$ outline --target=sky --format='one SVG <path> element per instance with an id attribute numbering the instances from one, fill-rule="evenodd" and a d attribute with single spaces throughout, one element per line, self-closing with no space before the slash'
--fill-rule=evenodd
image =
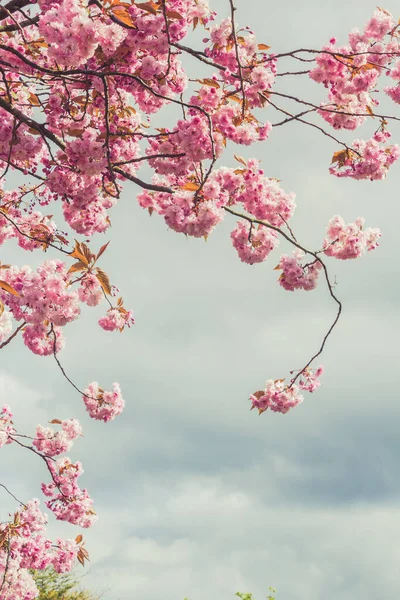
<path id="1" fill-rule="evenodd" d="M 249 412 L 249 394 L 262 387 L 267 379 L 277 379 L 304 365 L 318 347 L 335 314 L 335 305 L 322 283 L 314 292 L 286 292 L 276 283 L 279 255 L 292 250 L 283 243 L 265 263 L 251 267 L 240 262 L 229 239 L 236 220 L 228 215 L 207 241 L 188 239 L 168 230 L 163 220 L 140 209 L 135 200 L 138 189 L 130 183 L 112 214 L 112 230 L 90 243 L 94 249 L 110 239 L 110 247 L 100 260 L 137 319 L 134 327 L 122 334 L 101 331 L 96 322 L 105 309 L 88 309 L 66 329 L 67 348 L 59 356 L 68 374 L 82 388 L 95 379 L 106 389 L 119 380 L 127 404 L 124 413 L 111 424 L 90 421 L 79 395 L 67 384 L 52 359 L 31 355 L 17 338 L 3 354 L 0 366 L 0 400 L 11 405 L 19 431 L 29 433 L 52 418 L 79 417 L 85 432 L 69 456 L 82 461 L 85 471 L 82 482 L 94 498 L 99 524 L 84 532 L 91 563 L 77 572 L 83 584 L 107 600 L 229 600 L 237 591 L 252 592 L 257 600 L 266 597 L 269 585 L 277 588 L 277 600 L 362 600 L 376 597 L 397 600 L 400 590 L 398 567 L 400 561 L 399 404 L 399 291 L 398 241 L 400 165 L 394 165 L 385 181 L 359 182 L 331 177 L 328 168 L 337 145 L 314 129 L 295 123 L 274 129 L 266 143 L 233 150 L 245 157 L 260 157 L 267 175 L 281 180 L 283 189 L 296 192 L 297 210 L 291 224 L 299 240 L 310 247 L 319 248 L 329 218 L 340 213 L 348 223 L 363 215 L 367 225 L 383 229 L 379 249 L 356 261 L 327 261 L 345 310 L 319 363 L 325 367 L 321 388 L 287 415 Z M 362 27 L 376 6 L 373 2 L 266 2 L 237 0 L 237 21 L 254 29 L 259 40 L 279 53 L 302 47 L 319 47 L 333 36 L 344 42 L 352 26 Z M 0 478 L 21 500 L 42 496 L 38 485 L 48 477 L 38 460 L 9 445 L 0 451 Z M 325 90 L 312 82 L 296 77 L 279 81 L 275 89 L 313 100 L 323 100 Z M 81 530 L 50 518 L 49 535 L 74 538 Z M 25 263 L 29 256 L 11 245 L 3 248 L 2 262 Z M 0 496 L 2 518 L 16 505 L 4 492 Z M 210 1 L 221 17 L 227 16 L 227 1 Z M 350 140 L 371 134 L 369 127 L 340 138 Z M 276 123 L 281 118 L 269 107 L 262 117 Z M 205 73 L 193 62 L 187 63 L 195 76 Z M 400 143 L 399 127 L 392 126 L 393 140 Z M 398 17 L 393 0 L 384 6 Z M 29 254 L 31 265 L 43 257 Z M 225 164 L 233 165 L 228 149 Z"/>

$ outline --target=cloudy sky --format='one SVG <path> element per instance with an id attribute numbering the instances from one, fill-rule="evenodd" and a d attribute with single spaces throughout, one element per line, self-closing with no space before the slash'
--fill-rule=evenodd
<path id="1" fill-rule="evenodd" d="M 103 310 L 89 309 L 66 330 L 67 346 L 60 357 L 68 373 L 81 388 L 95 379 L 105 388 L 119 380 L 128 406 L 122 416 L 110 425 L 89 420 L 80 398 L 62 377 L 53 360 L 30 355 L 19 339 L 9 346 L 0 363 L 0 398 L 12 406 L 19 430 L 30 434 L 38 422 L 75 416 L 82 421 L 85 437 L 77 442 L 70 457 L 82 460 L 85 470 L 82 483 L 94 497 L 100 522 L 84 534 L 92 561 L 81 582 L 110 600 L 229 600 L 236 591 L 252 591 L 258 600 L 266 596 L 270 585 L 278 589 L 278 600 L 362 600 L 375 597 L 399 599 L 400 530 L 399 435 L 399 279 L 398 242 L 400 165 L 394 165 L 386 181 L 370 183 L 335 179 L 327 173 L 332 154 L 339 147 L 313 129 L 294 123 L 275 129 L 267 142 L 238 152 L 244 156 L 261 157 L 267 175 L 281 179 L 284 190 L 296 192 L 298 208 L 292 224 L 298 238 L 309 247 L 319 248 L 327 221 L 339 213 L 349 222 L 364 215 L 367 226 L 379 226 L 384 234 L 377 251 L 355 262 L 328 261 L 337 282 L 336 291 L 344 303 L 344 313 L 320 360 L 326 369 L 321 388 L 288 415 L 249 412 L 248 395 L 271 378 L 287 377 L 289 369 L 300 368 L 318 347 L 336 309 L 323 284 L 314 292 L 287 293 L 276 284 L 279 251 L 291 251 L 283 244 L 265 264 L 251 267 L 240 262 L 228 238 L 235 221 L 228 216 L 207 241 L 187 239 L 167 229 L 162 219 L 141 210 L 135 203 L 136 187 L 127 185 L 122 202 L 113 210 L 109 249 L 101 261 L 136 316 L 136 326 L 122 335 L 103 332 L 96 323 Z M 375 8 L 374 2 L 263 2 L 238 0 L 238 22 L 253 27 L 260 40 L 279 52 L 302 47 L 319 47 L 334 35 L 343 43 L 350 28 L 363 25 Z M 1 480 L 22 500 L 40 496 L 39 482 L 48 478 L 38 460 L 13 447 L 1 449 Z M 280 82 L 275 89 L 318 100 L 323 99 L 323 87 L 294 78 Z M 75 537 L 80 531 L 51 519 L 51 536 Z M 4 248 L 2 260 L 22 263 L 32 259 L 10 245 Z M 16 506 L 4 492 L 0 497 L 2 517 Z M 223 17 L 227 14 L 226 1 L 211 2 Z M 275 123 L 281 119 L 270 107 L 263 117 Z M 348 140 L 370 134 L 368 126 L 363 132 L 341 137 Z M 400 141 L 400 129 L 392 126 L 394 141 Z M 397 16 L 394 0 L 384 6 Z M 104 242 L 103 237 L 92 243 L 94 249 Z M 189 62 L 196 78 L 198 66 Z M 233 165 L 228 152 L 225 164 Z"/>

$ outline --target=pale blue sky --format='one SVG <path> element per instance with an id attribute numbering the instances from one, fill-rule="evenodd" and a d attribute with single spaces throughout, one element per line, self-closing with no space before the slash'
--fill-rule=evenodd
<path id="1" fill-rule="evenodd" d="M 300 241 L 319 248 L 328 219 L 340 213 L 348 222 L 365 215 L 367 226 L 380 226 L 384 235 L 379 249 L 356 262 L 329 261 L 331 273 L 337 276 L 337 292 L 344 303 L 344 314 L 321 359 L 326 369 L 320 390 L 287 415 L 249 413 L 248 395 L 268 379 L 287 376 L 289 369 L 300 368 L 317 347 L 336 309 L 323 285 L 312 293 L 287 293 L 276 284 L 278 252 L 290 250 L 283 244 L 265 264 L 251 267 L 240 263 L 228 237 L 235 221 L 227 217 L 206 242 L 174 234 L 156 214 L 151 218 L 135 204 L 136 187 L 128 185 L 119 206 L 112 211 L 111 245 L 101 261 L 113 282 L 121 288 L 127 307 L 132 307 L 138 324 L 122 335 L 103 332 L 96 324 L 102 310 L 86 310 L 80 320 L 66 328 L 67 347 L 60 357 L 68 373 L 82 387 L 96 378 L 104 388 L 119 380 L 128 405 L 122 417 L 107 425 L 89 420 L 79 396 L 65 383 L 52 359 L 32 356 L 18 340 L 1 356 L 0 397 L 14 408 L 16 425 L 28 434 L 39 421 L 78 416 L 86 434 L 70 455 L 83 461 L 85 472 L 83 484 L 94 494 L 99 525 L 84 533 L 92 561 L 83 582 L 95 590 L 109 590 L 104 597 L 111 600 L 229 600 L 236 591 L 251 591 L 261 600 L 271 584 L 278 589 L 278 600 L 363 600 L 374 597 L 397 600 L 399 595 L 400 532 L 399 437 L 399 291 L 398 242 L 400 165 L 394 165 L 386 181 L 370 183 L 334 179 L 327 170 L 336 145 L 315 131 L 295 123 L 273 131 L 268 141 L 237 153 L 261 158 L 267 175 L 281 179 L 284 190 L 296 192 L 298 208 L 292 224 Z M 300 47 L 319 47 L 334 35 L 343 43 L 352 26 L 362 27 L 376 6 L 373 2 L 238 2 L 238 22 L 252 26 L 261 41 L 281 52 Z M 38 484 L 48 476 L 36 459 L 8 446 L 0 451 L 1 477 L 22 500 L 41 495 Z M 293 78 L 276 87 L 314 100 L 324 98 L 323 86 Z M 2 262 L 42 259 L 5 245 Z M 51 521 L 50 532 L 73 538 L 79 530 Z M 0 497 L 2 513 L 15 507 L 4 493 Z M 264 119 L 280 120 L 270 107 Z M 392 127 L 394 141 L 400 142 L 400 128 Z M 384 6 L 396 15 L 396 2 Z M 342 138 L 363 137 L 363 130 Z M 211 6 L 226 7 L 220 0 Z M 92 247 L 105 242 L 101 236 Z"/>

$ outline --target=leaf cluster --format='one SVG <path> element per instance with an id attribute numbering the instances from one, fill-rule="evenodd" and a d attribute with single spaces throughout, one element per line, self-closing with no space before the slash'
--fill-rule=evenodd
<path id="1" fill-rule="evenodd" d="M 39 592 L 38 600 L 99 600 L 90 591 L 81 589 L 77 580 L 72 574 L 60 574 L 54 571 L 51 567 L 43 571 L 32 570 L 31 573 L 32 574 Z"/>

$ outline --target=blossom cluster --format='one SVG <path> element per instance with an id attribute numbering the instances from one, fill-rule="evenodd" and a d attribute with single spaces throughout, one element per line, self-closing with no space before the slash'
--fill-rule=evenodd
<path id="1" fill-rule="evenodd" d="M 122 412 L 125 406 L 125 402 L 122 397 L 120 387 L 118 383 L 113 383 L 113 391 L 105 391 L 101 388 L 99 386 L 97 382 L 92 382 L 84 391 L 83 400 L 87 410 L 91 418 L 108 422 L 112 420 Z"/>
<path id="2" fill-rule="evenodd" d="M 396 86 L 385 86 L 385 92 L 397 104 L 400 100 L 399 84 L 400 78 L 400 61 L 395 58 L 400 52 L 400 37 L 396 21 L 392 15 L 378 6 L 362 32 L 354 28 L 349 35 L 349 44 L 339 47 L 333 37 L 316 58 L 316 67 L 310 71 L 310 77 L 315 81 L 324 85 L 328 90 L 328 102 L 321 103 L 319 113 L 334 129 L 346 129 L 353 130 L 361 126 L 368 117 L 374 116 L 374 112 L 379 102 L 374 96 L 379 77 L 384 73 L 396 81 Z M 397 145 L 381 147 L 380 142 L 386 142 L 389 135 L 385 129 L 387 122 L 382 117 L 382 130 L 369 141 L 357 140 L 353 142 L 352 148 L 344 160 L 330 169 L 331 174 L 341 177 L 351 177 L 357 179 L 382 179 L 386 176 L 388 168 L 400 156 L 400 149 Z M 343 166 L 349 167 L 341 170 Z"/>
<path id="3" fill-rule="evenodd" d="M 61 454 L 70 450 L 75 439 L 82 435 L 82 429 L 77 419 L 70 419 L 68 420 L 61 421 L 61 431 L 55 432 L 53 428 L 40 426 L 39 424 L 36 430 L 36 435 L 33 441 L 33 446 L 40 452 L 48 457 L 52 457 Z"/>
<path id="4" fill-rule="evenodd" d="M 16 292 L 11 294 L 6 290 L 0 290 L 0 300 L 6 305 L 16 321 L 22 321 L 26 323 L 23 332 L 24 343 L 34 354 L 47 355 L 62 349 L 64 342 L 61 328 L 77 318 L 80 313 L 78 293 L 69 287 L 69 279 L 67 266 L 64 262 L 56 260 L 43 262 L 35 271 L 28 266 L 21 267 L 11 266 L 3 271 L 2 278 Z"/>
<path id="5" fill-rule="evenodd" d="M 68 457 L 53 458 L 70 450 L 74 441 L 82 435 L 82 428 L 77 418 L 63 420 L 53 419 L 50 424 L 57 424 L 61 426 L 61 430 L 57 432 L 51 427 L 37 426 L 35 436 L 32 440 L 32 446 L 24 446 L 40 456 L 45 462 L 52 478 L 50 483 L 42 483 L 41 489 L 45 496 L 51 499 L 46 501 L 46 505 L 55 515 L 57 519 L 89 528 L 98 518 L 92 508 L 93 502 L 86 489 L 81 490 L 77 482 L 78 478 L 83 472 L 81 462 L 72 463 Z M 0 413 L 0 447 L 18 440 L 19 435 L 13 425 L 11 409 L 8 405 L 4 405 Z M 119 395 L 119 412 L 123 410 L 124 402 L 120 397 L 120 390 L 118 384 L 114 384 L 114 394 L 105 392 L 107 402 L 111 404 L 111 395 L 116 405 L 115 397 Z"/>
<path id="6" fill-rule="evenodd" d="M 273 380 L 268 380 L 264 390 L 259 390 L 250 396 L 251 406 L 251 410 L 256 408 L 260 415 L 268 409 L 274 412 L 285 414 L 292 408 L 303 402 L 303 397 L 300 390 L 307 391 L 311 393 L 315 391 L 320 385 L 320 377 L 323 373 L 323 367 L 319 367 L 314 371 L 309 367 L 305 367 L 289 384 L 285 384 L 285 379 Z M 294 382 L 300 377 L 298 385 Z"/>
<path id="7" fill-rule="evenodd" d="M 218 19 L 206 0 L 167 0 L 163 2 L 98 2 L 83 0 L 35 0 L 1 18 L 0 45 L 2 72 L 0 118 L 0 165 L 3 179 L 14 170 L 34 180 L 12 191 L 0 182 L 0 244 L 13 240 L 24 250 L 60 250 L 66 261 L 50 259 L 35 267 L 0 264 L 0 347 L 9 343 L 20 331 L 25 346 L 38 356 L 56 355 L 64 346 L 64 328 L 79 317 L 82 303 L 93 308 L 106 296 L 110 308 L 97 322 L 105 332 L 120 331 L 134 323 L 132 312 L 124 308 L 121 297 L 113 305 L 115 290 L 97 263 L 107 244 L 95 256 L 86 244 L 75 241 L 75 249 L 67 251 L 69 234 L 60 230 L 46 207 L 56 204 L 68 230 L 86 238 L 107 232 L 125 182 L 130 181 L 144 189 L 137 197 L 140 206 L 161 216 L 171 230 L 189 236 L 207 239 L 229 211 L 240 219 L 229 236 L 241 262 L 252 264 L 264 262 L 277 247 L 280 233 L 297 248 L 292 255 L 283 254 L 278 261 L 279 285 L 286 290 L 313 290 L 324 267 L 321 256 L 352 260 L 377 247 L 381 231 L 375 228 L 364 229 L 363 218 L 347 225 L 339 215 L 330 220 L 321 250 L 304 254 L 289 225 L 296 207 L 295 194 L 286 191 L 277 179 L 267 176 L 255 157 L 247 160 L 235 154 L 236 168 L 215 164 L 233 144 L 247 146 L 268 139 L 273 129 L 267 113 L 278 81 L 278 57 L 247 27 L 237 30 L 233 18 Z M 395 103 L 400 103 L 400 46 L 398 24 L 388 12 L 378 8 L 362 31 L 352 30 L 347 45 L 339 46 L 334 38 L 317 54 L 309 77 L 326 87 L 328 98 L 319 105 L 318 114 L 334 129 L 354 130 L 375 114 L 378 105 L 377 82 L 384 73 L 393 81 L 384 91 Z M 45 517 L 34 500 L 15 514 L 13 523 L 0 524 L 0 578 L 4 584 L 0 600 L 33 599 L 37 592 L 27 569 L 52 566 L 60 571 L 69 571 L 80 551 L 79 542 L 58 540 L 55 546 L 44 535 Z M 63 455 L 83 432 L 77 419 L 52 420 L 61 430 L 38 425 L 30 449 L 45 460 L 52 481 L 41 486 L 48 506 L 58 519 L 87 528 L 96 521 L 92 498 L 78 483 L 83 466 Z M 370 140 L 358 139 L 332 156 L 331 175 L 381 181 L 400 154 L 400 146 L 390 145 L 386 119 L 380 116 L 380 126 Z M 251 396 L 252 408 L 284 413 L 303 401 L 302 391 L 312 392 L 319 387 L 322 370 L 306 367 L 287 384 L 282 380 L 269 380 L 264 388 Z M 114 420 L 126 406 L 118 382 L 108 392 L 92 381 L 81 395 L 90 418 L 106 422 Z M 0 413 L 0 447 L 18 440 L 10 409 L 6 404 Z M 210 67 L 210 76 L 192 81 L 183 66 L 182 54 L 188 53 Z M 173 103 L 183 111 L 170 127 L 152 127 L 150 117 Z M 191 50 L 181 41 L 195 28 L 204 27 L 203 50 Z M 141 179 L 140 166 L 147 165 L 153 172 L 151 183 Z"/>
<path id="8" fill-rule="evenodd" d="M 8 405 L 4 405 L 0 413 L 0 447 L 4 446 L 5 444 L 9 444 L 13 441 L 11 436 L 15 433 L 12 420 L 13 414 L 9 406 Z"/>
<path id="9" fill-rule="evenodd" d="M 400 157 L 400 147 L 396 144 L 389 146 L 386 141 L 390 136 L 389 132 L 385 131 L 378 131 L 370 140 L 357 140 L 353 141 L 351 148 L 339 152 L 334 155 L 334 165 L 330 167 L 330 172 L 338 177 L 349 177 L 356 179 L 380 180 L 386 177 L 388 169 Z"/>
<path id="10" fill-rule="evenodd" d="M 285 192 L 276 179 L 266 177 L 257 159 L 250 159 L 246 162 L 241 158 L 244 168 L 236 169 L 223 167 L 214 171 L 210 176 L 202 189 L 194 182 L 192 186 L 182 183 L 183 189 L 191 187 L 195 191 L 177 191 L 172 194 L 165 192 L 143 192 L 137 197 L 140 205 L 163 216 L 168 226 L 175 231 L 195 237 L 207 237 L 224 217 L 224 208 L 240 204 L 256 219 L 265 221 L 275 227 L 283 226 L 294 213 L 295 205 L 294 194 Z M 255 235 L 253 248 L 259 248 L 261 243 L 263 249 L 253 254 L 257 259 L 244 262 L 260 262 L 260 257 L 264 260 L 277 243 L 276 235 L 259 230 Z M 231 236 L 234 247 L 238 250 L 246 242 L 242 240 L 244 229 L 240 226 Z M 157 180 L 165 184 L 175 184 L 179 189 L 181 178 L 174 175 L 161 177 Z M 247 254 L 244 250 L 240 255 L 241 260 Z"/>
<path id="11" fill-rule="evenodd" d="M 327 256 L 331 256 L 340 259 L 351 259 L 360 257 L 367 251 L 371 251 L 377 247 L 381 233 L 378 228 L 370 228 L 364 229 L 365 220 L 359 217 L 354 223 L 346 224 L 341 216 L 335 216 L 330 220 L 327 230 L 327 237 L 324 241 L 324 252 Z"/>
<path id="12" fill-rule="evenodd" d="M 97 521 L 97 516 L 92 507 L 93 501 L 86 489 L 80 489 L 77 481 L 79 477 L 83 472 L 82 466 L 80 462 L 72 463 L 68 457 L 63 457 L 53 461 L 46 459 L 47 465 L 52 477 L 52 481 L 47 484 L 42 483 L 41 487 L 43 494 L 50 499 L 45 502 L 46 506 L 54 513 L 57 519 L 87 528 L 93 525 Z"/>
<path id="13" fill-rule="evenodd" d="M 0 575 L 1 587 L 0 598 L 10 600 L 32 600 L 38 595 L 38 591 L 30 571 L 31 569 L 42 570 L 51 565 L 59 573 L 71 571 L 78 555 L 83 549 L 75 539 L 64 540 L 59 538 L 54 542 L 46 536 L 47 515 L 41 512 L 38 499 L 32 499 L 15 512 L 11 521 L 0 523 L 0 546 L 7 551 L 0 551 Z"/>
<path id="14" fill-rule="evenodd" d="M 18 600 L 23 599 L 32 600 L 37 596 L 38 591 L 29 570 L 42 570 L 51 565 L 57 572 L 69 572 L 78 557 L 82 563 L 89 556 L 81 544 L 82 536 L 78 536 L 75 540 L 66 540 L 59 538 L 54 542 L 46 536 L 47 515 L 41 512 L 38 500 L 34 499 L 22 505 L 14 514 L 12 520 L 0 522 L 0 596 L 1 600 Z M 93 502 L 86 489 L 81 490 L 77 484 L 77 478 L 83 471 L 80 463 L 71 463 L 68 458 L 54 459 L 53 457 L 70 449 L 73 440 L 82 434 L 81 426 L 75 418 L 62 421 L 55 419 L 51 422 L 61 424 L 61 431 L 56 432 L 50 427 L 38 426 L 31 447 L 22 444 L 43 458 L 52 477 L 52 483 L 42 485 L 42 491 L 49 499 L 46 503 L 58 519 L 84 527 L 90 527 L 97 518 L 92 508 Z M 0 413 L 0 446 L 16 441 L 20 437 L 13 425 L 11 408 L 5 404 Z"/>
<path id="15" fill-rule="evenodd" d="M 316 287 L 319 273 L 322 268 L 322 264 L 318 259 L 314 259 L 304 265 L 300 264 L 305 255 L 303 251 L 298 249 L 293 252 L 292 256 L 282 255 L 279 263 L 276 269 L 283 270 L 278 280 L 280 285 L 286 290 L 293 291 L 296 289 L 311 290 Z"/>
<path id="16" fill-rule="evenodd" d="M 289 386 L 284 384 L 284 380 L 278 380 L 274 381 L 271 379 L 266 382 L 265 390 L 261 390 L 256 392 L 250 396 L 251 404 L 251 410 L 254 408 L 258 409 L 260 415 L 268 409 L 274 412 L 279 412 L 283 414 L 287 413 L 292 408 L 303 402 L 303 397 L 300 393 L 298 386 L 294 385 Z"/>
<path id="17" fill-rule="evenodd" d="M 269 254 L 279 243 L 278 237 L 276 233 L 261 225 L 258 225 L 257 229 L 247 226 L 243 222 L 238 222 L 236 229 L 231 232 L 231 236 L 234 248 L 236 249 L 241 260 L 246 263 L 252 264 L 264 261 Z"/>

